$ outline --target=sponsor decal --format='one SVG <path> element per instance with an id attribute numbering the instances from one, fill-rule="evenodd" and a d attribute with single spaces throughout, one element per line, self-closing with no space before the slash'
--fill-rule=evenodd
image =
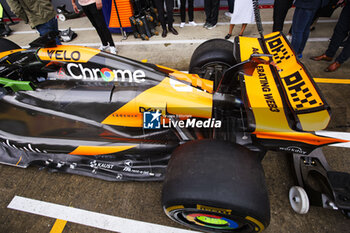
<path id="1" fill-rule="evenodd" d="M 156 108 L 143 107 L 139 107 L 139 111 L 140 113 L 149 112 L 153 112 L 160 111 L 158 112 L 162 113 L 162 110 L 154 109 Z"/>
<path id="2" fill-rule="evenodd" d="M 114 165 L 109 163 L 104 163 L 98 162 L 95 160 L 94 160 L 90 162 L 90 167 L 95 168 L 100 168 L 109 169 L 113 169 Z"/>
<path id="3" fill-rule="evenodd" d="M 132 169 L 131 167 L 127 166 L 126 165 L 123 169 L 123 172 L 126 172 L 138 174 L 150 176 L 155 176 L 156 174 L 151 172 L 137 169 Z"/>
<path id="4" fill-rule="evenodd" d="M 252 53 L 255 54 L 259 54 L 259 49 L 258 48 L 254 48 L 253 46 L 252 51 L 253 49 Z"/>
<path id="5" fill-rule="evenodd" d="M 128 167 L 132 167 L 133 165 L 133 161 L 129 159 L 124 161 L 124 165 Z"/>
<path id="6" fill-rule="evenodd" d="M 69 61 L 71 60 L 76 61 L 80 60 L 81 55 L 79 51 L 75 51 L 57 50 L 47 50 L 47 54 L 50 59 L 55 58 L 57 60 L 62 60 Z"/>
<path id="7" fill-rule="evenodd" d="M 277 64 L 281 63 L 284 59 L 286 60 L 290 59 L 291 56 L 289 55 L 287 50 L 284 46 L 280 37 L 279 37 L 274 40 L 268 42 L 268 44 L 270 48 L 274 58 L 274 60 L 276 63 Z"/>
<path id="8" fill-rule="evenodd" d="M 264 96 L 266 103 L 268 106 L 270 111 L 273 112 L 280 112 L 272 94 L 263 66 L 258 66 L 257 69 L 262 90 L 265 93 Z"/>
<path id="9" fill-rule="evenodd" d="M 291 98 L 294 103 L 296 108 L 299 109 L 304 107 L 304 105 L 310 105 L 317 106 L 317 102 L 313 96 L 311 92 L 303 80 L 303 79 L 299 72 L 297 72 L 285 77 L 283 79 L 287 87 L 289 92 L 288 93 L 291 97 Z"/>
<path id="10" fill-rule="evenodd" d="M 301 154 L 306 155 L 304 154 L 308 153 L 299 147 L 295 146 L 290 146 L 288 147 L 279 147 L 279 150 L 284 151 L 295 153 Z"/>
<path id="11" fill-rule="evenodd" d="M 85 67 L 81 64 L 71 63 L 67 63 L 67 71 L 69 75 L 75 79 L 84 80 L 88 79 L 91 80 L 99 80 L 101 77 L 104 81 L 109 82 L 113 81 L 117 82 L 121 81 L 122 82 L 130 82 L 141 83 L 145 81 L 146 73 L 142 70 L 136 70 L 134 71 L 117 69 L 119 70 L 112 70 L 108 68 L 91 68 Z"/>
<path id="12" fill-rule="evenodd" d="M 197 204 L 197 209 L 200 210 L 213 212 L 220 213 L 228 215 L 231 215 L 232 210 L 228 209 L 219 208 L 206 206 L 205 205 L 201 205 Z"/>

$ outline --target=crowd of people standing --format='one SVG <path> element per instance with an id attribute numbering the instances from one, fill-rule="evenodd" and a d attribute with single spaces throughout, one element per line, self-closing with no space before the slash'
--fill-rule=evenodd
<path id="1" fill-rule="evenodd" d="M 303 52 L 310 34 L 310 30 L 314 30 L 318 17 L 329 17 L 338 6 L 343 7 L 338 21 L 334 29 L 328 48 L 323 54 L 310 58 L 315 61 L 332 61 L 338 49 L 342 46 L 343 48 L 340 54 L 325 70 L 329 72 L 337 70 L 350 56 L 350 40 L 349 36 L 350 28 L 350 4 L 349 0 L 275 0 L 273 14 L 273 32 L 279 31 L 283 31 L 286 17 L 289 10 L 294 4 L 295 8 L 292 23 L 287 35 L 296 54 L 299 59 L 303 57 Z M 50 31 L 54 31 L 58 32 L 58 26 L 55 11 L 50 1 L 39 0 L 32 4 L 27 0 L 7 0 L 12 11 L 42 35 Z M 102 12 L 102 0 L 78 0 L 79 4 L 95 29 L 102 43 L 100 49 L 116 54 L 117 52 L 112 36 L 105 23 L 104 16 Z M 227 0 L 228 10 L 225 15 L 230 18 L 230 24 L 228 30 L 228 34 L 224 37 L 227 39 L 231 38 L 233 30 L 236 24 L 241 24 L 242 26 L 238 35 L 243 36 L 246 26 L 255 22 L 253 0 Z M 178 32 L 173 26 L 173 16 L 174 0 L 153 0 L 153 3 L 158 10 L 158 18 L 160 22 L 162 30 L 161 36 L 166 38 L 168 31 L 177 36 Z M 219 12 L 220 0 L 204 0 L 205 23 L 203 27 L 209 30 L 217 27 Z M 188 26 L 198 26 L 194 19 L 194 0 L 180 0 L 180 14 L 181 18 L 180 29 L 186 25 L 186 8 L 188 16 Z M 74 11 L 79 12 L 76 0 L 71 0 Z M 62 44 L 57 38 L 56 43 Z"/>

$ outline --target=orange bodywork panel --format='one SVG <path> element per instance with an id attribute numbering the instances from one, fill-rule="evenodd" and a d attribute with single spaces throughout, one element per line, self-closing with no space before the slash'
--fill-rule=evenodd
<path id="1" fill-rule="evenodd" d="M 78 147 L 73 151 L 68 154 L 75 155 L 87 155 L 92 156 L 104 154 L 110 154 L 115 153 L 126 150 L 136 147 L 136 145 L 130 145 L 126 146 L 80 146 Z"/>
<path id="2" fill-rule="evenodd" d="M 90 59 L 96 55 L 101 52 L 101 51 L 97 49 L 80 46 L 72 46 L 58 45 L 57 47 L 53 48 L 44 48 L 40 49 L 37 53 L 37 55 L 41 60 L 46 61 L 70 62 L 80 62 L 84 63 L 89 61 Z"/>
<path id="3" fill-rule="evenodd" d="M 210 118 L 212 115 L 212 95 L 204 91 L 177 80 L 166 77 L 159 84 L 143 92 L 110 115 L 101 122 L 103 124 L 133 127 L 142 127 L 143 123 L 143 113 L 139 112 L 140 107 L 156 109 L 162 113 L 162 117 L 166 113 L 174 115 L 186 115 L 190 117 Z"/>

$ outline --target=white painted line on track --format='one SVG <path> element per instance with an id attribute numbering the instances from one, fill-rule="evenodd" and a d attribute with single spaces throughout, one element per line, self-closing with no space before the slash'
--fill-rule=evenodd
<path id="1" fill-rule="evenodd" d="M 27 198 L 18 196 L 15 196 L 7 207 L 16 210 L 39 215 L 52 218 L 64 220 L 71 222 L 114 232 L 129 233 L 195 233 L 195 231 L 186 230 L 177 228 L 133 220 L 113 216 L 89 211 L 71 207 L 50 203 Z"/>
<path id="2" fill-rule="evenodd" d="M 350 138 L 350 133 L 346 132 L 342 132 L 328 131 L 318 131 L 317 130 L 316 135 L 330 137 L 344 140 L 349 141 L 349 142 L 343 143 L 330 144 L 329 146 L 342 147 L 346 148 L 350 148 Z"/>
<path id="3" fill-rule="evenodd" d="M 141 41 L 143 40 L 137 41 L 114 41 L 115 45 L 123 46 L 132 45 L 150 45 L 171 44 L 199 44 L 204 42 L 208 40 L 209 39 L 194 39 L 192 40 L 159 40 Z M 101 43 L 65 43 L 65 45 L 85 46 L 88 47 L 97 47 L 101 46 Z M 329 38 L 310 38 L 309 37 L 308 42 L 325 42 L 329 41 Z M 30 47 L 28 46 L 22 46 L 22 48 L 26 49 Z M 229 40 L 232 41 L 234 40 Z"/>
<path id="4" fill-rule="evenodd" d="M 35 30 L 31 30 L 27 31 L 16 31 L 12 32 L 13 35 L 20 34 L 30 34 L 39 33 Z M 70 28 L 74 31 L 93 31 L 96 29 L 93 27 L 88 27 L 84 28 Z M 337 21 L 338 20 L 330 19 L 328 20 L 318 20 L 317 23 L 336 23 Z M 273 23 L 273 21 L 265 21 L 261 23 L 264 25 L 272 25 Z M 231 23 L 227 22 L 218 22 L 217 25 L 228 25 Z M 197 26 L 194 27 L 202 27 L 205 24 L 203 23 L 197 23 Z M 286 21 L 283 23 L 287 24 L 291 24 L 293 22 L 291 21 Z M 180 24 L 173 24 L 173 26 L 177 26 L 176 27 L 180 26 Z M 188 24 L 185 24 L 186 27 L 193 27 Z M 59 28 L 60 30 L 64 30 L 68 28 Z"/>

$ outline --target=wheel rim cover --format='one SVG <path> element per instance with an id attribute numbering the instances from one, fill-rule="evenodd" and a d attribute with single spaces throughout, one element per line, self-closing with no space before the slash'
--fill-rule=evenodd
<path id="1" fill-rule="evenodd" d="M 186 219 L 190 222 L 204 227 L 219 229 L 228 229 L 226 230 L 233 229 L 237 229 L 239 226 L 239 224 L 231 219 L 226 218 L 222 216 L 212 215 L 214 214 L 195 213 L 192 213 L 185 215 Z"/>

